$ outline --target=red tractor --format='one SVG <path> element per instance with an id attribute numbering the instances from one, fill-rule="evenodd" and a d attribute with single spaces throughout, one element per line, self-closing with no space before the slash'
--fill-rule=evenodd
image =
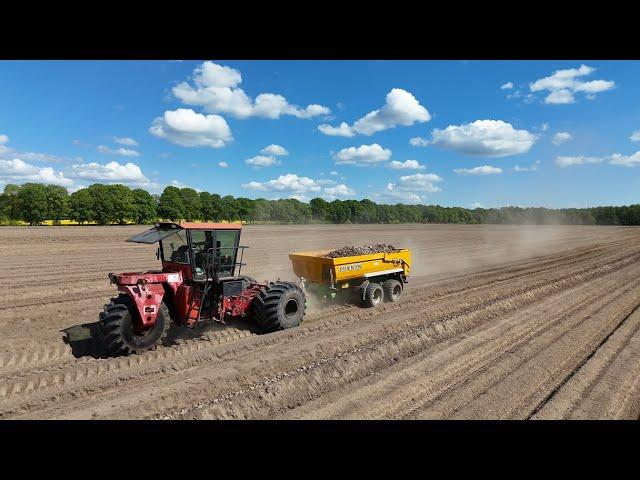
<path id="1" fill-rule="evenodd" d="M 154 348 L 166 335 L 171 322 L 192 328 L 201 321 L 212 320 L 224 323 L 226 319 L 244 317 L 252 321 L 260 332 L 265 333 L 297 326 L 303 319 L 306 307 L 304 288 L 292 282 L 279 281 L 262 284 L 250 277 L 240 275 L 245 246 L 239 246 L 241 224 L 207 223 L 158 223 L 153 228 L 126 240 L 130 242 L 149 244 L 159 243 L 156 257 L 162 261 L 162 270 L 130 273 L 109 274 L 110 281 L 116 285 L 120 294 L 111 300 L 100 314 L 98 332 L 109 355 L 126 355 Z"/>

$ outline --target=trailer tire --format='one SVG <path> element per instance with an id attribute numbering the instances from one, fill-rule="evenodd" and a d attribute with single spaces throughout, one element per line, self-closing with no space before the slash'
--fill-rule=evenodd
<path id="1" fill-rule="evenodd" d="M 115 356 L 135 354 L 154 349 L 167 335 L 171 321 L 169 310 L 164 302 L 160 303 L 159 311 L 154 326 L 142 334 L 136 333 L 134 329 L 134 316 L 138 315 L 136 307 L 132 299 L 127 294 L 121 294 L 117 297 L 112 298 L 110 303 L 105 306 L 98 323 L 98 334 L 109 356 Z"/>
<path id="2" fill-rule="evenodd" d="M 306 308 L 306 300 L 305 295 L 299 286 L 293 282 L 279 282 L 271 283 L 260 291 L 253 300 L 253 317 L 260 333 L 267 333 L 299 326 L 303 319 Z"/>
<path id="3" fill-rule="evenodd" d="M 382 287 L 384 291 L 385 300 L 389 302 L 395 302 L 399 300 L 402 294 L 403 288 L 401 283 L 397 280 L 393 279 L 389 279 L 382 283 Z"/>
<path id="4" fill-rule="evenodd" d="M 383 302 L 384 298 L 384 291 L 381 285 L 374 282 L 370 282 L 367 286 L 365 290 L 363 304 L 366 307 L 375 308 Z"/>

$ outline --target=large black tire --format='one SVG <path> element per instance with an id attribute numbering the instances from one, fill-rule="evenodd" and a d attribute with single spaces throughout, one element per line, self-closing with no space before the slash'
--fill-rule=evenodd
<path id="1" fill-rule="evenodd" d="M 402 284 L 397 280 L 393 279 L 389 279 L 382 283 L 382 287 L 384 291 L 384 296 L 386 301 L 391 302 L 395 302 L 399 300 L 402 294 L 403 288 Z"/>
<path id="2" fill-rule="evenodd" d="M 98 333 L 107 352 L 110 356 L 128 355 L 154 349 L 167 335 L 170 324 L 170 313 L 164 302 L 161 303 L 155 324 L 152 328 L 141 334 L 136 333 L 134 329 L 134 318 L 138 313 L 134 302 L 127 294 L 120 294 L 117 298 L 112 298 L 110 303 L 105 306 L 98 323 Z"/>
<path id="3" fill-rule="evenodd" d="M 283 282 L 270 283 L 267 287 L 262 289 L 254 299 L 253 304 L 253 318 L 260 332 L 265 333 L 291 328 L 299 326 L 303 319 L 306 308 L 306 300 L 305 295 L 299 286 L 291 282 Z"/>
<path id="4" fill-rule="evenodd" d="M 367 286 L 365 291 L 363 303 L 364 307 L 376 307 L 382 303 L 384 299 L 384 292 L 382 286 L 379 284 L 374 282 L 370 282 Z"/>

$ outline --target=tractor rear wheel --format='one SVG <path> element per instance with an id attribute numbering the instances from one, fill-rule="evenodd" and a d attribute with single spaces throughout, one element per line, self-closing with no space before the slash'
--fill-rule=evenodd
<path id="1" fill-rule="evenodd" d="M 401 283 L 397 280 L 393 279 L 390 279 L 383 282 L 382 285 L 384 292 L 385 300 L 391 302 L 395 302 L 399 300 L 402 294 L 403 288 Z"/>
<path id="2" fill-rule="evenodd" d="M 299 286 L 294 283 L 282 281 L 269 284 L 267 287 L 262 289 L 254 299 L 253 304 L 253 317 L 261 333 L 267 333 L 299 326 L 303 319 L 306 308 L 306 300 L 305 295 Z"/>
<path id="3" fill-rule="evenodd" d="M 376 307 L 382 303 L 384 298 L 384 292 L 382 287 L 379 283 L 372 282 L 367 285 L 365 290 L 363 303 L 365 307 Z"/>
<path id="4" fill-rule="evenodd" d="M 170 315 L 167 306 L 162 301 L 154 326 L 143 332 L 137 332 L 135 326 L 135 319 L 138 314 L 135 304 L 127 294 L 121 294 L 117 297 L 112 299 L 110 303 L 104 307 L 104 311 L 100 315 L 100 319 L 98 323 L 98 332 L 106 350 L 110 356 L 127 355 L 133 353 L 140 353 L 144 351 L 154 349 L 160 341 L 166 337 L 170 324 Z"/>

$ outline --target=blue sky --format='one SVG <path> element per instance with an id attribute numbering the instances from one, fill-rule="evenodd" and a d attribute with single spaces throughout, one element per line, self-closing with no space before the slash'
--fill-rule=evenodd
<path id="1" fill-rule="evenodd" d="M 159 193 L 166 185 L 188 186 L 225 195 L 273 198 L 368 198 L 381 203 L 419 203 L 469 207 L 529 206 L 574 207 L 639 203 L 640 178 L 640 63 L 631 61 L 229 61 L 0 61 L 0 184 L 39 181 L 64 185 L 72 191 L 95 182 L 122 183 Z"/>

